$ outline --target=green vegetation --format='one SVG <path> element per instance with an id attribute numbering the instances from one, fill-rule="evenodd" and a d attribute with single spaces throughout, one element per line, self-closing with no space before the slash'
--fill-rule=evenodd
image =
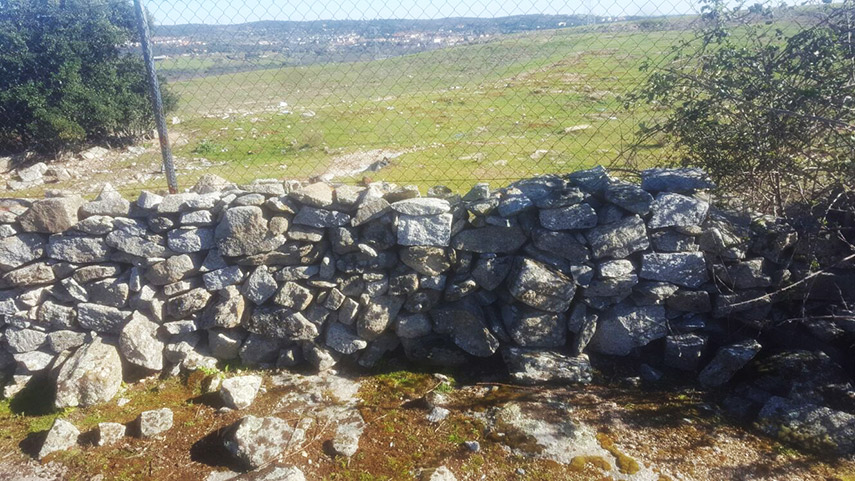
<path id="1" fill-rule="evenodd" d="M 621 96 L 644 80 L 639 68 L 648 58 L 659 58 L 685 33 L 674 29 L 639 31 L 630 23 L 621 27 L 564 29 L 503 36 L 491 42 L 374 61 L 281 68 L 199 78 L 171 84 L 181 99 L 176 114 L 182 121 L 172 129 L 187 142 L 176 149 L 180 165 L 201 156 L 215 164 L 209 170 L 239 182 L 263 176 L 303 178 L 321 174 L 340 163 L 338 155 L 382 149 L 402 153 L 379 173 L 369 173 L 373 179 L 415 183 L 424 189 L 441 181 L 456 189 L 467 189 L 475 179 L 488 179 L 500 182 L 540 173 L 561 172 L 614 161 L 631 142 L 639 120 L 654 114 L 647 106 L 631 113 L 622 110 Z M 181 184 L 191 185 L 200 174 L 196 169 L 178 177 Z M 661 154 L 655 146 L 648 151 L 652 163 Z"/>
<path id="2" fill-rule="evenodd" d="M 855 178 L 855 111 L 852 106 L 855 59 L 851 43 L 853 6 L 850 2 L 813 9 L 814 19 L 798 28 L 774 20 L 791 9 L 758 4 L 746 9 L 721 0 L 703 0 L 703 14 L 692 36 L 686 42 L 676 45 L 664 64 L 659 60 L 647 67 L 652 74 L 642 90 L 630 97 L 643 103 L 629 103 L 634 108 L 640 105 L 657 105 L 667 109 L 667 116 L 642 124 L 641 139 L 662 138 L 679 151 L 681 164 L 704 167 L 722 187 L 745 196 L 758 208 L 770 208 L 779 213 L 796 204 L 811 206 L 848 190 Z"/>
<path id="3" fill-rule="evenodd" d="M 144 66 L 139 58 L 121 51 L 121 46 L 136 38 L 134 15 L 130 2 L 115 0 L 50 2 L 33 0 L 2 0 L 0 4 L 0 126 L 0 150 L 14 150 L 28 149 L 51 153 L 76 147 L 86 142 L 100 142 L 117 137 L 135 137 L 150 129 L 152 118 L 147 93 Z M 177 99 L 166 90 L 164 97 L 166 108 L 173 108 Z"/>

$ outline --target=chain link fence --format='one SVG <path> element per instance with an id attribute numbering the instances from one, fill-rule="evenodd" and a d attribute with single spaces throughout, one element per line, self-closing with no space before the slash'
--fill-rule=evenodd
<path id="1" fill-rule="evenodd" d="M 302 179 L 317 178 L 345 182 L 389 181 L 427 188 L 440 183 L 462 191 L 478 181 L 499 184 L 537 174 L 566 172 L 599 164 L 622 166 L 635 142 L 639 125 L 664 114 L 649 105 L 624 106 L 624 96 L 640 86 L 647 74 L 639 69 L 645 61 L 658 66 L 673 46 L 690 36 L 700 5 L 689 1 L 620 0 L 575 2 L 550 0 L 531 2 L 454 0 L 385 2 L 350 0 L 342 2 L 282 2 L 270 0 L 204 1 L 147 0 L 154 58 L 165 89 L 168 123 L 180 188 L 190 187 L 203 174 L 212 173 L 239 184 L 262 178 Z M 46 155 L 33 148 L 11 153 L 0 162 L 11 195 L 29 195 L 56 188 L 95 193 L 105 181 L 128 193 L 144 189 L 163 190 L 166 184 L 157 138 L 147 129 L 128 128 L 129 133 L 145 133 L 143 140 L 110 139 L 74 150 L 55 149 Z M 677 154 L 654 140 L 633 151 L 633 166 L 666 162 Z M 76 2 L 78 15 L 101 19 L 132 5 L 120 0 Z M 120 55 L 140 56 L 138 36 L 121 39 Z M 0 1 L 0 8 L 14 16 L 14 1 Z M 0 122 L 14 122 L 7 110 L 0 110 Z M 136 119 L 120 116 L 117 123 L 132 126 Z M 39 16 L 46 26 L 55 20 Z"/>

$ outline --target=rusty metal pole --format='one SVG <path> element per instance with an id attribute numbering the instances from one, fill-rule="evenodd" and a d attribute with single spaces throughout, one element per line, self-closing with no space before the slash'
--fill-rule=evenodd
<path id="1" fill-rule="evenodd" d="M 174 161 L 168 135 L 166 123 L 164 116 L 162 98 L 153 58 L 148 21 L 142 0 L 134 0 L 135 7 L 144 61 L 146 67 L 153 111 L 159 139 L 163 161 L 163 167 L 166 174 L 169 193 L 177 193 L 177 180 L 175 172 Z"/>

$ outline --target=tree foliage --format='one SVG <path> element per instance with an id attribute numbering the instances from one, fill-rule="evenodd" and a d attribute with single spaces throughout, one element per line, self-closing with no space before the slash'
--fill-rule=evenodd
<path id="1" fill-rule="evenodd" d="M 644 87 L 629 98 L 629 102 L 648 102 L 667 113 L 658 121 L 640 127 L 638 147 L 654 138 L 676 147 L 680 164 L 704 167 L 724 188 L 748 197 L 759 205 L 779 212 L 787 206 L 812 204 L 853 185 L 855 178 L 855 55 L 851 41 L 855 11 L 851 2 L 841 5 L 771 8 L 767 5 L 729 8 L 724 0 L 703 0 L 702 14 L 692 37 L 674 48 L 666 62 L 657 67 L 644 65 L 651 73 Z M 776 23 L 775 16 L 797 17 L 811 20 L 800 25 L 792 20 Z"/>
<path id="2" fill-rule="evenodd" d="M 125 0 L 0 0 L 0 149 L 7 150 L 31 149 L 46 152 L 55 152 L 87 142 L 99 142 L 114 137 L 132 137 L 147 131 L 153 126 L 144 67 L 141 58 L 130 53 L 128 46 L 136 39 L 135 15 L 131 3 Z M 176 97 L 164 89 L 164 100 L 167 110 L 175 107 Z"/>

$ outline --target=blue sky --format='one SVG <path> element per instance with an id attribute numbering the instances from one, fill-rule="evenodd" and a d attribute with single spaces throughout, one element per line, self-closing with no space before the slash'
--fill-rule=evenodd
<path id="1" fill-rule="evenodd" d="M 496 17 L 521 14 L 587 14 L 620 16 L 625 15 L 657 15 L 691 13 L 697 8 L 697 2 L 692 0 L 535 0 L 530 1 L 510 0 L 334 0 L 313 1 L 309 0 L 148 0 L 146 4 L 159 24 L 203 23 L 216 24 L 242 23 L 260 20 L 324 20 L 396 18 L 415 18 L 422 19 L 460 16 L 473 17 Z"/>

